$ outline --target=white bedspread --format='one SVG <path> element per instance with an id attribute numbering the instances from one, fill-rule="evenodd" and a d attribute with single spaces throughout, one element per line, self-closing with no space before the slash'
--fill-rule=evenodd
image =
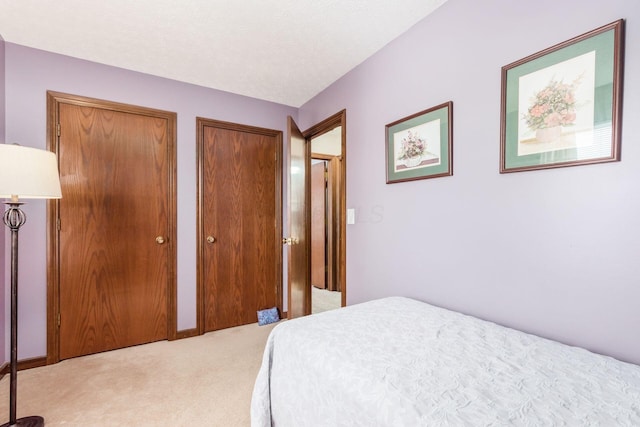
<path id="1" fill-rule="evenodd" d="M 281 323 L 274 328 L 268 340 L 252 399 L 251 416 L 253 427 L 390 426 L 640 426 L 640 366 L 627 363 L 524 333 L 407 298 L 391 297 Z"/>

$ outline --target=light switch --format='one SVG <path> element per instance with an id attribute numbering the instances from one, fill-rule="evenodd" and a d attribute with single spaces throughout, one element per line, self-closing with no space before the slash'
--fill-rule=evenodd
<path id="1" fill-rule="evenodd" d="M 350 208 L 346 210 L 347 215 L 347 219 L 346 217 L 347 224 L 355 224 L 355 209 L 351 208 Z"/>

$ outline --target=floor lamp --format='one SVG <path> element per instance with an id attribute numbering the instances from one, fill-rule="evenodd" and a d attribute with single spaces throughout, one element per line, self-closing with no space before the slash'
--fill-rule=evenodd
<path id="1" fill-rule="evenodd" d="M 10 421 L 0 427 L 11 426 L 27 426 L 31 427 L 44 426 L 44 419 L 39 416 L 32 416 L 16 419 L 17 371 L 17 359 L 18 283 L 18 232 L 20 228 L 26 221 L 26 214 L 19 208 L 22 204 L 19 199 L 54 199 L 61 198 L 61 192 L 56 155 L 52 152 L 16 145 L 0 144 L 0 198 L 12 199 L 4 203 L 8 206 L 3 218 L 5 225 L 11 230 L 11 348 L 10 371 Z"/>

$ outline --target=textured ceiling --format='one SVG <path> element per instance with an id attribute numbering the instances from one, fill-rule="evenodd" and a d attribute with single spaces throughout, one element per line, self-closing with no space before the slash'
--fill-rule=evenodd
<path id="1" fill-rule="evenodd" d="M 128 69 L 297 107 L 303 104 L 420 20 L 447 0 L 438 0 L 125 0 L 0 0 L 0 35 L 5 41 Z"/>

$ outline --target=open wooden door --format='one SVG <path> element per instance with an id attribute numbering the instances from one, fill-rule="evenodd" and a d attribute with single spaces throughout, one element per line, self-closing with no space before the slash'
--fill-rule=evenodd
<path id="1" fill-rule="evenodd" d="M 288 117 L 290 159 L 289 182 L 289 222 L 290 226 L 289 235 L 285 242 L 288 246 L 288 286 L 289 290 L 288 315 L 289 319 L 311 314 L 311 290 L 310 286 L 311 270 L 310 225 L 311 221 L 310 196 L 310 149 L 305 138 L 292 118 Z"/>

